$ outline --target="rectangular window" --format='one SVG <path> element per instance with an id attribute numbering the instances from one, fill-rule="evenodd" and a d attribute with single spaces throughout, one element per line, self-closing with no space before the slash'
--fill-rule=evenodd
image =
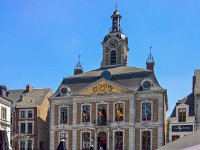
<path id="1" fill-rule="evenodd" d="M 40 150 L 44 150 L 44 142 L 42 141 L 40 141 Z"/>
<path id="2" fill-rule="evenodd" d="M 101 125 L 99 126 L 103 125 L 107 125 L 107 104 L 99 104 L 97 108 L 98 108 L 97 111 L 98 119 L 97 122 L 98 120 L 98 125 Z"/>
<path id="3" fill-rule="evenodd" d="M 24 123 L 20 123 L 20 134 L 25 134 L 25 128 L 26 124 Z"/>
<path id="4" fill-rule="evenodd" d="M 142 131 L 141 136 L 141 150 L 151 150 L 151 131 Z"/>
<path id="5" fill-rule="evenodd" d="M 67 124 L 68 122 L 68 107 L 60 107 L 60 124 Z"/>
<path id="6" fill-rule="evenodd" d="M 32 134 L 33 132 L 33 123 L 28 123 L 28 134 Z"/>
<path id="7" fill-rule="evenodd" d="M 21 110 L 20 113 L 20 118 L 26 118 L 26 111 L 25 110 Z"/>
<path id="8" fill-rule="evenodd" d="M 82 122 L 90 122 L 90 105 L 83 105 L 82 108 Z"/>
<path id="9" fill-rule="evenodd" d="M 20 150 L 25 150 L 25 141 L 20 141 Z"/>
<path id="10" fill-rule="evenodd" d="M 6 113 L 7 109 L 5 107 L 1 107 L 1 118 L 2 120 L 6 120 L 7 112 Z"/>
<path id="11" fill-rule="evenodd" d="M 150 121 L 151 120 L 152 112 L 151 107 L 151 103 L 149 102 L 144 102 L 146 103 L 142 103 L 142 121 Z"/>
<path id="12" fill-rule="evenodd" d="M 82 150 L 89 150 L 90 146 L 90 132 L 82 132 Z"/>
<path id="13" fill-rule="evenodd" d="M 181 122 L 186 122 L 186 108 L 182 108 L 178 109 L 178 121 Z"/>
<path id="14" fill-rule="evenodd" d="M 33 118 L 33 111 L 32 110 L 28 110 L 28 118 Z"/>
<path id="15" fill-rule="evenodd" d="M 178 135 L 172 135 L 172 141 L 174 141 L 180 138 L 180 136 Z"/>
<path id="16" fill-rule="evenodd" d="M 115 121 L 124 121 L 124 104 L 122 103 L 116 103 L 115 106 Z"/>
<path id="17" fill-rule="evenodd" d="M 32 140 L 28 140 L 27 143 L 27 150 L 33 150 L 33 141 Z"/>
<path id="18" fill-rule="evenodd" d="M 65 132 L 61 132 L 60 135 L 60 141 L 63 140 L 65 140 L 67 143 L 67 133 Z"/>
<path id="19" fill-rule="evenodd" d="M 123 142 L 124 144 L 123 139 L 123 132 L 121 131 L 116 131 L 114 136 L 115 140 L 114 138 L 115 141 L 114 142 L 115 150 L 123 150 Z"/>

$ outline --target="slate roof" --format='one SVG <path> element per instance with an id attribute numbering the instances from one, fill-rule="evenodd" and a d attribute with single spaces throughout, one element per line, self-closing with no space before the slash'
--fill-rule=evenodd
<path id="1" fill-rule="evenodd" d="M 153 72 L 153 71 L 146 69 L 139 68 L 127 66 L 120 66 L 118 67 L 111 67 L 101 68 L 87 72 L 73 76 L 68 77 L 63 79 L 63 80 L 59 88 L 58 89 L 64 85 L 68 86 L 70 88 L 71 92 L 71 94 L 74 94 L 80 91 L 91 84 L 102 78 L 101 75 L 101 73 L 105 71 L 109 71 L 110 72 L 112 76 L 110 80 L 110 81 L 125 87 L 133 91 L 137 91 L 140 89 L 141 85 L 141 83 L 145 78 L 148 79 L 152 80 L 153 86 L 152 88 L 157 89 L 162 89 L 157 81 L 157 80 Z M 59 96 L 59 91 L 57 90 L 54 95 L 55 96 Z"/>
<path id="2" fill-rule="evenodd" d="M 194 96 L 192 92 L 190 95 L 189 93 L 189 95 L 185 97 L 181 100 L 176 103 L 176 105 L 173 110 L 170 116 L 171 117 L 176 117 L 176 106 L 181 105 L 179 104 L 183 103 L 187 105 L 189 105 L 189 116 L 195 116 L 194 107 Z"/>
<path id="3" fill-rule="evenodd" d="M 40 89 L 32 88 L 30 92 L 26 92 L 26 90 L 25 89 L 13 90 L 8 90 L 9 93 L 8 98 L 12 100 L 13 102 L 13 106 L 20 107 L 33 107 L 40 106 L 42 102 L 45 98 L 46 96 L 47 98 L 48 93 L 51 92 L 51 89 L 49 88 Z M 23 96 L 22 100 L 21 97 L 21 96 Z"/>

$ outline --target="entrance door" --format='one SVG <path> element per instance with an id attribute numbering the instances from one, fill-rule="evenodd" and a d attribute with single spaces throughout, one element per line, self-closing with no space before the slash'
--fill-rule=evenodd
<path id="1" fill-rule="evenodd" d="M 105 132 L 100 132 L 98 135 L 98 141 L 97 143 L 98 145 L 97 144 L 98 148 L 97 150 L 106 150 L 107 148 L 107 136 Z M 101 146 L 103 149 L 100 149 Z"/>

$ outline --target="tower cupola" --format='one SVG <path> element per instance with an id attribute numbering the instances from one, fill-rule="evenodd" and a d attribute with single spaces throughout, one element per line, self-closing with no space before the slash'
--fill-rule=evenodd
<path id="1" fill-rule="evenodd" d="M 101 65 L 101 67 L 120 66 L 127 65 L 128 53 L 128 37 L 123 34 L 121 29 L 120 22 L 122 17 L 117 9 L 116 7 L 116 9 L 111 16 L 112 22 L 112 28 L 111 28 L 109 33 L 105 36 L 102 43 L 103 49 L 103 59 Z"/>
<path id="2" fill-rule="evenodd" d="M 120 21 L 122 17 L 117 9 L 113 12 L 113 15 L 111 16 L 112 22 L 112 32 L 116 31 L 120 31 L 121 30 L 120 25 Z"/>

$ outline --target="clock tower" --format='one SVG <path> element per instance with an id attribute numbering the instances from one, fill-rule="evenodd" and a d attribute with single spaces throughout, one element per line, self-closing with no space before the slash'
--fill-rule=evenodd
<path id="1" fill-rule="evenodd" d="M 111 17 L 112 21 L 112 26 L 108 35 L 105 36 L 102 43 L 103 49 L 103 59 L 101 65 L 101 67 L 118 66 L 122 66 L 127 65 L 128 47 L 128 37 L 123 34 L 120 26 L 120 22 L 122 17 L 117 9 L 116 9 Z"/>

